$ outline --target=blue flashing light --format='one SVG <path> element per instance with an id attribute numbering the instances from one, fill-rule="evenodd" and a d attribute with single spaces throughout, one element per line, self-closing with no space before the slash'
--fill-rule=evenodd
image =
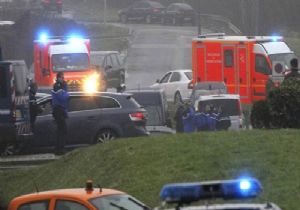
<path id="1" fill-rule="evenodd" d="M 48 38 L 48 34 L 44 33 L 41 33 L 39 36 L 39 41 L 45 44 L 46 42 L 47 44 Z"/>
<path id="2" fill-rule="evenodd" d="M 230 199 L 243 199 L 256 197 L 262 190 L 261 185 L 259 181 L 255 179 L 250 178 L 248 179 L 226 180 L 207 182 L 189 183 L 169 184 L 164 186 L 160 192 L 160 196 L 162 200 L 168 203 L 189 203 L 197 201 L 203 199 L 213 199 L 217 198 Z"/>
<path id="3" fill-rule="evenodd" d="M 82 37 L 78 36 L 75 36 L 73 35 L 68 38 L 68 42 L 73 45 L 81 44 L 85 41 L 84 40 Z"/>

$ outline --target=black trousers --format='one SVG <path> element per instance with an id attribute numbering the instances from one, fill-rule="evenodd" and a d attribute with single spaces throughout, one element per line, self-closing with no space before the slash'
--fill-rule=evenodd
<path id="1" fill-rule="evenodd" d="M 56 153 L 63 153 L 67 131 L 67 129 L 65 113 L 64 109 L 60 107 L 54 107 L 53 113 L 54 117 L 57 126 L 57 130 L 56 147 Z"/>

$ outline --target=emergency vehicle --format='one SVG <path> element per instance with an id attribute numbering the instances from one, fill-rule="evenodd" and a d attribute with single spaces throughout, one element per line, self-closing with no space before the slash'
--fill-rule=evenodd
<path id="1" fill-rule="evenodd" d="M 69 91 L 76 91 L 95 92 L 102 89 L 101 74 L 96 68 L 91 68 L 90 63 L 90 40 L 77 37 L 56 37 L 50 38 L 45 34 L 43 33 L 38 40 L 34 40 L 34 77 L 40 91 L 47 92 L 52 89 L 56 79 L 56 74 L 59 72 L 64 72 L 64 76 L 67 83 Z"/>
<path id="2" fill-rule="evenodd" d="M 249 199 L 256 198 L 262 190 L 261 183 L 257 179 L 249 178 L 239 178 L 241 179 L 229 180 L 224 180 L 212 181 L 189 183 L 180 183 L 168 184 L 163 187 L 160 193 L 160 196 L 163 202 L 161 207 L 157 209 L 180 210 L 268 210 L 282 210 L 275 204 L 270 202 L 260 203 L 245 202 L 244 199 Z M 206 205 L 192 205 L 193 202 L 198 202 L 200 201 L 206 201 Z M 227 201 L 232 200 L 236 200 L 233 202 L 221 202 L 216 199 L 222 199 Z M 175 208 L 170 207 L 172 204 Z M 242 200 L 242 202 L 236 201 L 238 200 Z"/>
<path id="3" fill-rule="evenodd" d="M 296 56 L 284 41 L 283 37 L 275 36 L 227 36 L 224 34 L 211 34 L 207 35 L 200 35 L 192 40 L 192 62 L 193 78 L 190 85 L 190 88 L 198 82 L 225 82 L 229 94 L 239 94 L 243 103 L 249 104 L 255 101 L 266 98 L 266 83 L 271 80 L 274 85 L 278 85 L 282 82 L 285 73 L 290 67 L 290 60 Z"/>
<path id="4" fill-rule="evenodd" d="M 62 189 L 49 191 L 39 192 L 34 193 L 21 196 L 15 198 L 9 203 L 8 210 L 32 210 L 36 209 L 41 210 L 72 210 L 76 209 L 79 210 L 109 210 L 113 209 L 118 210 L 147 210 L 151 209 L 135 198 L 123 192 L 117 190 L 111 189 L 97 188 L 93 188 L 92 182 L 87 182 L 86 188 Z"/>
<path id="5" fill-rule="evenodd" d="M 27 69 L 26 65 L 24 61 L 12 61 L 8 62 L 0 62 L 0 155 L 9 155 L 14 153 L 18 150 L 20 145 L 24 145 L 25 141 L 30 139 L 32 135 L 30 123 L 29 106 L 29 97 L 27 79 Z"/>

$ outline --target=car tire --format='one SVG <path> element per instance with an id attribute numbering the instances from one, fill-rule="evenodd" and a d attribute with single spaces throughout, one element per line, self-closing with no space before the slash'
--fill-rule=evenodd
<path id="1" fill-rule="evenodd" d="M 180 92 L 177 91 L 174 96 L 174 104 L 182 104 L 183 102 Z"/>
<path id="2" fill-rule="evenodd" d="M 20 153 L 23 149 L 24 148 L 24 144 L 19 144 L 9 143 L 7 144 L 6 144 L 2 146 L 1 145 L 0 152 L 0 156 L 7 156 L 16 155 Z"/>
<path id="3" fill-rule="evenodd" d="M 111 129 L 104 129 L 100 130 L 96 136 L 95 141 L 95 143 L 105 143 L 113 140 L 117 138 L 117 134 Z"/>
<path id="4" fill-rule="evenodd" d="M 152 19 L 151 15 L 147 15 L 145 19 L 147 24 L 151 24 L 152 23 Z"/>
<path id="5" fill-rule="evenodd" d="M 123 13 L 120 17 L 121 24 L 122 23 L 124 24 L 127 23 L 128 19 L 126 15 L 124 14 Z"/>

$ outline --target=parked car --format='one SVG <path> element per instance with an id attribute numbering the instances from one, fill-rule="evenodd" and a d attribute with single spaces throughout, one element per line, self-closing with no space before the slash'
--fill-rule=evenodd
<path id="1" fill-rule="evenodd" d="M 142 21 L 144 21 L 149 24 L 155 21 L 160 22 L 161 20 L 161 13 L 165 8 L 161 3 L 154 1 L 147 0 L 143 0 L 141 1 L 135 2 L 135 3 L 127 8 L 122 9 L 118 12 L 119 18 L 122 23 L 126 23 L 131 20 Z"/>
<path id="2" fill-rule="evenodd" d="M 116 88 L 119 92 L 119 90 L 123 90 L 125 87 L 125 69 L 123 60 L 119 52 L 115 51 L 92 51 L 91 54 L 91 64 L 100 67 L 100 70 L 102 70 L 106 84 L 106 88 Z"/>
<path id="3" fill-rule="evenodd" d="M 60 15 L 62 12 L 63 1 L 61 0 L 42 0 L 42 6 L 44 10 L 45 11 L 49 12 L 50 11 L 55 11 L 59 13 Z"/>
<path id="4" fill-rule="evenodd" d="M 192 71 L 190 70 L 174 70 L 166 73 L 162 78 L 157 80 L 156 83 L 151 86 L 151 88 L 156 89 L 162 89 L 166 92 L 167 101 L 177 103 L 181 103 L 185 100 L 191 99 L 190 98 L 192 90 L 188 88 L 188 86 L 192 78 Z"/>
<path id="5" fill-rule="evenodd" d="M 191 95 L 191 102 L 193 103 L 202 95 L 222 94 L 227 94 L 227 88 L 224 82 L 199 82 L 194 85 L 193 84 L 193 89 Z"/>
<path id="6" fill-rule="evenodd" d="M 30 194 L 19 196 L 10 201 L 8 208 L 10 210 L 75 210 L 73 209 L 82 210 L 97 210 L 120 209 L 143 210 L 149 210 L 150 208 L 135 198 L 123 192 L 114 189 L 98 188 L 93 188 L 92 182 L 88 181 L 85 188 L 61 189 L 39 192 L 38 191 Z"/>
<path id="7" fill-rule="evenodd" d="M 69 117 L 67 121 L 67 125 L 68 131 L 66 139 L 66 146 L 74 147 L 74 146 L 98 143 L 102 143 L 121 137 L 132 137 L 149 135 L 145 128 L 146 122 L 146 110 L 139 105 L 131 96 L 130 94 L 110 93 L 106 92 L 100 93 L 88 94 L 80 92 L 71 92 L 68 109 L 68 113 Z M 51 103 L 52 99 L 50 95 L 38 99 L 37 104 L 44 110 L 36 119 L 33 147 L 52 147 L 55 145 L 56 137 L 56 126 L 53 119 Z"/>
<path id="8" fill-rule="evenodd" d="M 144 108 L 145 108 L 148 114 L 146 129 L 152 134 L 173 134 L 176 132 L 170 127 L 172 127 L 168 112 L 168 106 L 165 94 L 163 90 L 143 89 L 141 90 L 130 90 L 125 92 L 127 92 L 133 95 L 133 96 L 138 103 Z"/>
<path id="9" fill-rule="evenodd" d="M 200 112 L 204 113 L 207 111 L 207 107 L 212 108 L 221 115 L 220 116 L 220 117 L 225 118 L 230 118 L 230 125 L 229 130 L 239 130 L 244 127 L 243 126 L 243 120 L 244 118 L 242 112 L 242 108 L 239 95 L 229 94 L 218 94 L 214 95 L 201 95 L 194 103 L 194 107 L 196 111 L 196 112 Z"/>
<path id="10" fill-rule="evenodd" d="M 195 25 L 196 18 L 196 14 L 193 8 L 189 5 L 185 3 L 172 3 L 162 12 L 162 16 L 161 21 L 162 19 L 162 24 L 183 25 L 181 24 L 187 23 L 191 23 L 189 24 Z"/>

